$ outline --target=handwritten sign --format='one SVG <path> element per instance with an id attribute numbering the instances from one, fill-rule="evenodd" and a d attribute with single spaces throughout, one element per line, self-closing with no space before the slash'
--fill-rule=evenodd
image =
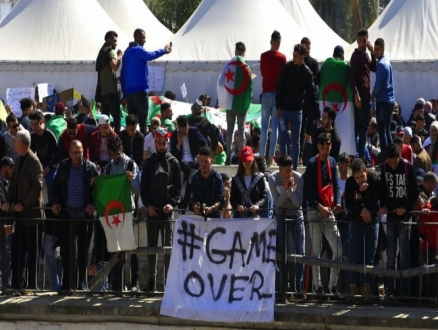
<path id="1" fill-rule="evenodd" d="M 187 94 L 187 89 L 185 83 L 183 83 L 181 87 L 180 87 L 182 95 L 183 98 L 186 99 L 188 92 Z"/>
<path id="2" fill-rule="evenodd" d="M 53 94 L 54 84 L 52 83 L 41 83 L 37 85 L 39 86 L 38 87 L 39 101 L 40 103 L 43 102 L 43 98 Z"/>
<path id="3" fill-rule="evenodd" d="M 25 87 L 23 88 L 7 88 L 6 91 L 6 102 L 11 108 L 13 112 L 17 117 L 17 118 L 21 118 L 22 114 L 22 111 L 20 105 L 20 100 L 24 98 L 29 98 L 34 99 L 35 97 L 35 88 L 33 87 Z"/>
<path id="4" fill-rule="evenodd" d="M 148 67 L 149 77 L 149 91 L 160 92 L 162 92 L 164 88 L 164 76 L 165 74 L 164 67 L 160 66 L 150 66 Z"/>
<path id="5" fill-rule="evenodd" d="M 210 321 L 255 322 L 274 322 L 275 284 L 276 224 L 274 220 L 262 219 L 214 220 L 204 221 L 202 217 L 192 216 L 181 216 L 175 224 L 172 253 L 165 292 L 161 308 L 161 314 L 185 319 Z"/>

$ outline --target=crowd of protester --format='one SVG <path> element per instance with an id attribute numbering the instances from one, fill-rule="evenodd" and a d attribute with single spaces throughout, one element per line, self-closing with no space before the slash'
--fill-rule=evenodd
<path id="1" fill-rule="evenodd" d="M 147 244 L 151 247 L 172 245 L 172 222 L 177 208 L 207 218 L 274 218 L 282 221 L 286 214 L 287 226 L 278 224 L 277 243 L 302 256 L 308 251 L 318 259 L 324 252 L 335 261 L 348 261 L 353 264 L 378 265 L 382 251 L 386 250 L 387 268 L 402 270 L 435 263 L 437 252 L 437 227 L 425 222 L 438 222 L 438 198 L 434 196 L 437 184 L 438 135 L 437 106 L 435 100 L 417 99 L 408 121 L 404 122 L 400 106 L 396 103 L 390 62 L 384 55 L 384 40 L 377 39 L 373 47 L 368 40 L 367 31 L 358 31 L 358 47 L 351 57 L 349 82 L 354 95 L 358 155 L 341 154 L 342 143 L 335 124 L 337 111 L 328 105 L 320 113 L 317 91 L 320 76 L 317 62 L 310 56 L 311 42 L 307 37 L 294 47 L 293 61 L 287 62 L 285 55 L 280 53 L 281 35 L 276 31 L 272 34 L 270 50 L 260 56 L 263 82 L 261 126 L 251 122 L 248 130 L 242 130 L 246 115 L 227 116 L 227 131 L 215 125 L 202 115 L 211 102 L 210 95 L 201 95 L 191 108 L 191 115 L 174 118 L 171 103 L 161 103 L 161 116 L 152 118 L 147 128 L 148 98 L 147 62 L 171 52 L 171 45 L 151 53 L 144 49 L 145 31 L 135 30 L 134 40 L 125 52 L 116 51 L 117 33 L 109 31 L 96 61 L 98 76 L 95 104 L 83 98 L 71 109 L 58 102 L 51 113 L 44 114 L 33 99 L 21 99 L 22 116 L 18 119 L 11 111 L 0 127 L 0 177 L 3 224 L 0 228 L 0 267 L 3 289 L 35 289 L 37 285 L 38 234 L 43 218 L 71 219 L 56 226 L 46 220 L 42 245 L 46 270 L 52 289 L 58 291 L 87 290 L 86 278 L 99 272 L 114 256 L 106 250 L 106 240 L 101 223 L 86 221 L 96 218 L 92 187 L 97 176 L 124 173 L 131 184 L 133 208 L 138 219 L 146 219 Z M 343 272 L 338 279 L 337 263 L 333 263 L 325 290 L 320 266 L 296 264 L 289 283 L 298 298 L 308 292 L 372 296 L 378 294 L 379 279 L 356 272 Z M 424 279 L 423 292 L 407 277 L 398 282 L 385 277 L 383 285 L 387 297 L 417 295 L 437 296 L 436 273 Z M 149 254 L 146 291 L 153 292 L 157 290 L 157 257 Z M 119 264 L 115 267 L 110 280 L 101 282 L 94 290 L 123 290 Z M 131 277 L 126 286 L 133 291 L 139 290 L 138 256 L 131 254 Z M 237 164 L 237 173 L 231 177 L 216 170 L 213 164 Z M 119 101 L 117 70 L 121 64 L 123 102 Z M 343 48 L 336 46 L 332 57 L 343 62 Z M 236 56 L 244 57 L 246 49 L 241 41 L 236 46 Z M 121 109 L 126 107 L 129 113 L 125 120 L 125 128 L 121 124 Z M 93 232 L 95 248 L 92 257 L 87 258 Z M 376 85 L 371 87 L 370 71 L 376 71 Z M 73 240 L 77 240 L 77 263 L 70 262 L 76 255 Z M 284 227 L 287 231 L 287 242 L 280 241 Z M 175 100 L 175 94 L 167 90 L 165 97 Z M 164 255 L 166 273 L 171 256 Z M 304 175 L 298 171 L 298 165 L 305 165 Z M 77 265 L 77 276 L 71 270 L 72 265 Z M 236 117 L 239 129 L 234 131 Z M 99 116 L 91 110 L 95 105 Z"/>

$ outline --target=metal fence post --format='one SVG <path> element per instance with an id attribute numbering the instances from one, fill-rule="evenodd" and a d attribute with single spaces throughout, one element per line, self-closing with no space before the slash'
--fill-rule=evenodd
<path id="1" fill-rule="evenodd" d="M 287 257 L 287 243 L 286 241 L 287 233 L 286 216 L 287 210 L 283 208 L 282 213 L 282 222 L 280 225 L 282 226 L 281 241 L 283 245 L 281 248 L 282 253 L 281 260 L 281 276 L 282 280 L 281 287 L 281 301 L 284 303 L 288 302 L 287 301 L 287 297 L 286 292 L 288 280 Z"/>

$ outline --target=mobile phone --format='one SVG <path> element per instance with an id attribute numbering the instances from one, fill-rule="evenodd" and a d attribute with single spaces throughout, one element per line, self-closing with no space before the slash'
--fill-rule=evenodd
<path id="1" fill-rule="evenodd" d="M 172 42 L 169 43 L 170 47 L 172 47 Z"/>

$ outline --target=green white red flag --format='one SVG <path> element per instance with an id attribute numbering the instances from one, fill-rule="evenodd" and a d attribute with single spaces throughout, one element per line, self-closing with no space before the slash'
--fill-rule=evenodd
<path id="1" fill-rule="evenodd" d="M 319 90 L 320 109 L 322 113 L 324 106 L 330 106 L 334 108 L 337 114 L 335 122 L 335 126 L 341 140 L 341 144 L 340 153 L 345 152 L 350 155 L 356 155 L 356 146 L 354 126 L 354 111 L 353 94 L 349 85 L 349 67 L 346 62 L 332 58 L 328 58 L 323 64 L 320 71 L 320 78 L 321 76 Z"/>
<path id="2" fill-rule="evenodd" d="M 128 251 L 136 249 L 133 225 L 132 206 L 130 184 L 126 177 L 126 173 L 120 173 L 120 174 L 100 176 L 96 178 L 94 190 L 94 197 L 96 208 L 101 224 L 104 229 L 107 241 L 108 252 Z"/>
<path id="3" fill-rule="evenodd" d="M 253 82 L 252 80 L 250 67 L 246 63 L 242 57 L 236 56 L 225 65 L 218 80 L 217 87 L 217 93 L 220 107 L 226 109 L 235 111 L 239 113 L 246 113 L 251 103 L 252 99 Z"/>

